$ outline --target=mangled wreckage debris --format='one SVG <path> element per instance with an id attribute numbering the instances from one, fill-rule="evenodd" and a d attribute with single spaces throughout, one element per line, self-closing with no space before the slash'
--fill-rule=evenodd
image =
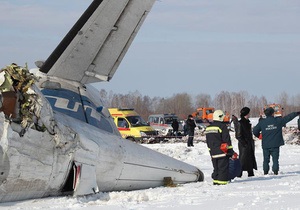
<path id="1" fill-rule="evenodd" d="M 49 117 L 52 118 L 51 116 L 45 117 L 47 118 L 42 118 L 43 113 L 41 111 L 43 107 L 42 104 L 44 99 L 40 98 L 41 94 L 37 94 L 39 91 L 35 85 L 32 85 L 38 80 L 33 74 L 29 72 L 27 66 L 23 68 L 14 63 L 1 69 L 0 74 L 0 91 L 1 95 L 0 106 L 0 111 L 4 112 L 5 116 L 10 122 L 11 126 L 14 131 L 18 132 L 20 136 L 23 136 L 27 129 L 30 127 L 33 129 L 40 131 L 45 131 L 47 128 L 49 132 L 53 134 L 53 125 L 49 126 L 52 122 L 45 123 L 45 119 L 49 120 Z M 45 113 L 51 113 L 50 111 Z M 51 118 L 50 121 L 54 121 Z"/>

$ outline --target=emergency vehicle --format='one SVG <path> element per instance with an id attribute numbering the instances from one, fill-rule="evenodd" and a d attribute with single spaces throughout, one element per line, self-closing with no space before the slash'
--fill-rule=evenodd
<path id="1" fill-rule="evenodd" d="M 157 135 L 157 131 L 151 127 L 148 123 L 144 121 L 140 115 L 133 109 L 125 108 L 109 108 L 108 110 L 113 118 L 116 125 L 119 131 L 123 138 L 137 142 L 151 141 L 156 139 Z"/>
<path id="2" fill-rule="evenodd" d="M 174 119 L 177 119 L 178 122 L 180 122 L 177 115 L 171 113 L 169 114 L 154 114 L 149 116 L 148 118 L 148 122 L 154 129 L 158 131 L 159 135 L 167 137 L 173 136 L 173 132 L 172 123 Z M 179 131 L 183 131 L 182 124 L 179 123 Z"/>

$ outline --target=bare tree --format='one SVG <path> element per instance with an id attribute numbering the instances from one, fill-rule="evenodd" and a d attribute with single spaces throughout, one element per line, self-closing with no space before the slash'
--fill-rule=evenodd
<path id="1" fill-rule="evenodd" d="M 256 96 L 251 96 L 248 102 L 248 105 L 251 110 L 250 115 L 252 117 L 256 117 L 260 116 L 263 105 L 262 103 L 261 105 L 261 100 Z"/>
<path id="2" fill-rule="evenodd" d="M 268 102 L 265 96 L 261 96 L 259 99 L 259 101 L 258 105 L 260 110 L 260 114 L 259 115 L 263 114 L 263 110 L 264 106 L 268 104 Z M 254 116 L 252 117 L 256 117 L 258 116 Z"/>
<path id="3" fill-rule="evenodd" d="M 137 103 L 134 109 L 141 115 L 141 117 L 147 121 L 148 116 L 152 113 L 151 108 L 151 100 L 149 96 L 146 96 L 142 97 L 138 97 L 136 101 L 137 101 Z"/>
<path id="4" fill-rule="evenodd" d="M 177 94 L 172 97 L 170 101 L 171 105 L 170 103 L 171 110 L 170 111 L 178 115 L 178 117 L 182 119 L 186 118 L 188 114 L 190 114 L 194 111 L 194 107 L 192 105 L 192 99 L 190 95 L 186 93 L 180 93 L 182 94 Z"/>
<path id="5" fill-rule="evenodd" d="M 173 113 L 177 115 L 178 115 L 179 118 L 186 118 L 187 115 L 192 113 L 192 112 L 194 109 L 192 105 L 192 99 L 190 95 L 186 93 L 179 93 L 181 94 L 176 94 L 169 98 L 157 98 L 156 101 L 157 104 L 154 109 L 153 108 L 154 113 Z"/>
<path id="6" fill-rule="evenodd" d="M 212 106 L 212 100 L 210 95 L 206 94 L 201 93 L 203 94 L 198 94 L 195 98 L 195 108 L 202 107 L 208 107 Z"/>
<path id="7" fill-rule="evenodd" d="M 233 114 L 237 116 L 241 115 L 240 114 L 240 110 L 247 105 L 247 100 L 249 96 L 249 94 L 245 91 L 241 91 L 239 92 L 235 92 L 231 93 L 231 104 L 229 108 L 228 109 L 229 113 Z"/>
<path id="8" fill-rule="evenodd" d="M 291 110 L 294 111 L 299 111 L 300 109 L 300 94 L 298 94 L 298 95 L 290 97 L 289 103 L 291 107 Z"/>
<path id="9" fill-rule="evenodd" d="M 277 98 L 276 96 L 276 101 L 275 103 L 281 104 L 282 108 L 284 108 L 284 113 L 286 114 L 291 112 L 291 108 L 288 104 L 289 98 L 288 94 L 286 92 L 282 92 Z"/>
<path id="10" fill-rule="evenodd" d="M 111 91 L 108 93 L 103 89 L 99 91 L 100 96 L 103 101 L 105 106 L 109 107 L 126 108 L 134 108 L 146 121 L 150 114 L 167 113 L 174 113 L 183 119 L 187 117 L 187 115 L 192 113 L 199 107 L 206 107 L 213 106 L 214 108 L 229 112 L 231 114 L 240 115 L 240 111 L 242 107 L 247 106 L 251 109 L 251 117 L 258 117 L 262 112 L 264 106 L 268 104 L 268 102 L 265 96 L 258 97 L 256 96 L 250 96 L 246 91 L 234 92 L 222 91 L 213 98 L 210 95 L 202 93 L 198 95 L 193 99 L 189 93 L 179 93 L 167 98 L 143 96 L 137 91 L 126 94 L 115 94 Z M 287 93 L 283 92 L 277 97 L 276 102 L 281 104 L 285 109 L 286 113 L 294 111 L 300 111 L 300 94 L 290 97 Z M 193 106 L 193 101 L 195 102 Z"/>
<path id="11" fill-rule="evenodd" d="M 231 94 L 227 91 L 221 91 L 221 93 L 217 94 L 214 100 L 214 107 L 217 109 L 223 110 L 225 112 L 231 112 L 231 105 L 232 101 L 231 98 Z"/>

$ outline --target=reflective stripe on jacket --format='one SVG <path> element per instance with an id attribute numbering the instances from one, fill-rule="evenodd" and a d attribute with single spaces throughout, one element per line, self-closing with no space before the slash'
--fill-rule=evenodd
<path id="1" fill-rule="evenodd" d="M 207 146 L 208 146 L 210 154 L 212 158 L 218 158 L 225 157 L 226 155 L 220 148 L 222 143 L 227 143 L 228 147 L 228 152 L 232 152 L 232 145 L 230 137 L 228 128 L 226 124 L 222 122 L 216 121 L 215 120 L 212 124 L 207 127 L 205 131 L 206 137 Z"/>

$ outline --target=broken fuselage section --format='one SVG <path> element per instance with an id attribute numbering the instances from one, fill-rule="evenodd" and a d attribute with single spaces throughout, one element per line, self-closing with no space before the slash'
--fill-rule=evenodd
<path id="1" fill-rule="evenodd" d="M 30 199 L 58 195 L 85 195 L 94 193 L 121 190 L 134 190 L 160 186 L 164 185 L 164 177 L 171 177 L 174 184 L 203 181 L 203 174 L 198 168 L 149 149 L 141 145 L 122 139 L 107 109 L 105 108 L 92 86 L 69 81 L 54 77 L 50 77 L 40 72 L 34 76 L 25 69 L 14 65 L 14 70 L 20 68 L 27 73 L 22 84 L 4 69 L 4 78 L 12 81 L 10 88 L 1 90 L 2 102 L 0 117 L 0 202 Z M 8 97 L 7 90 L 11 91 Z"/>

